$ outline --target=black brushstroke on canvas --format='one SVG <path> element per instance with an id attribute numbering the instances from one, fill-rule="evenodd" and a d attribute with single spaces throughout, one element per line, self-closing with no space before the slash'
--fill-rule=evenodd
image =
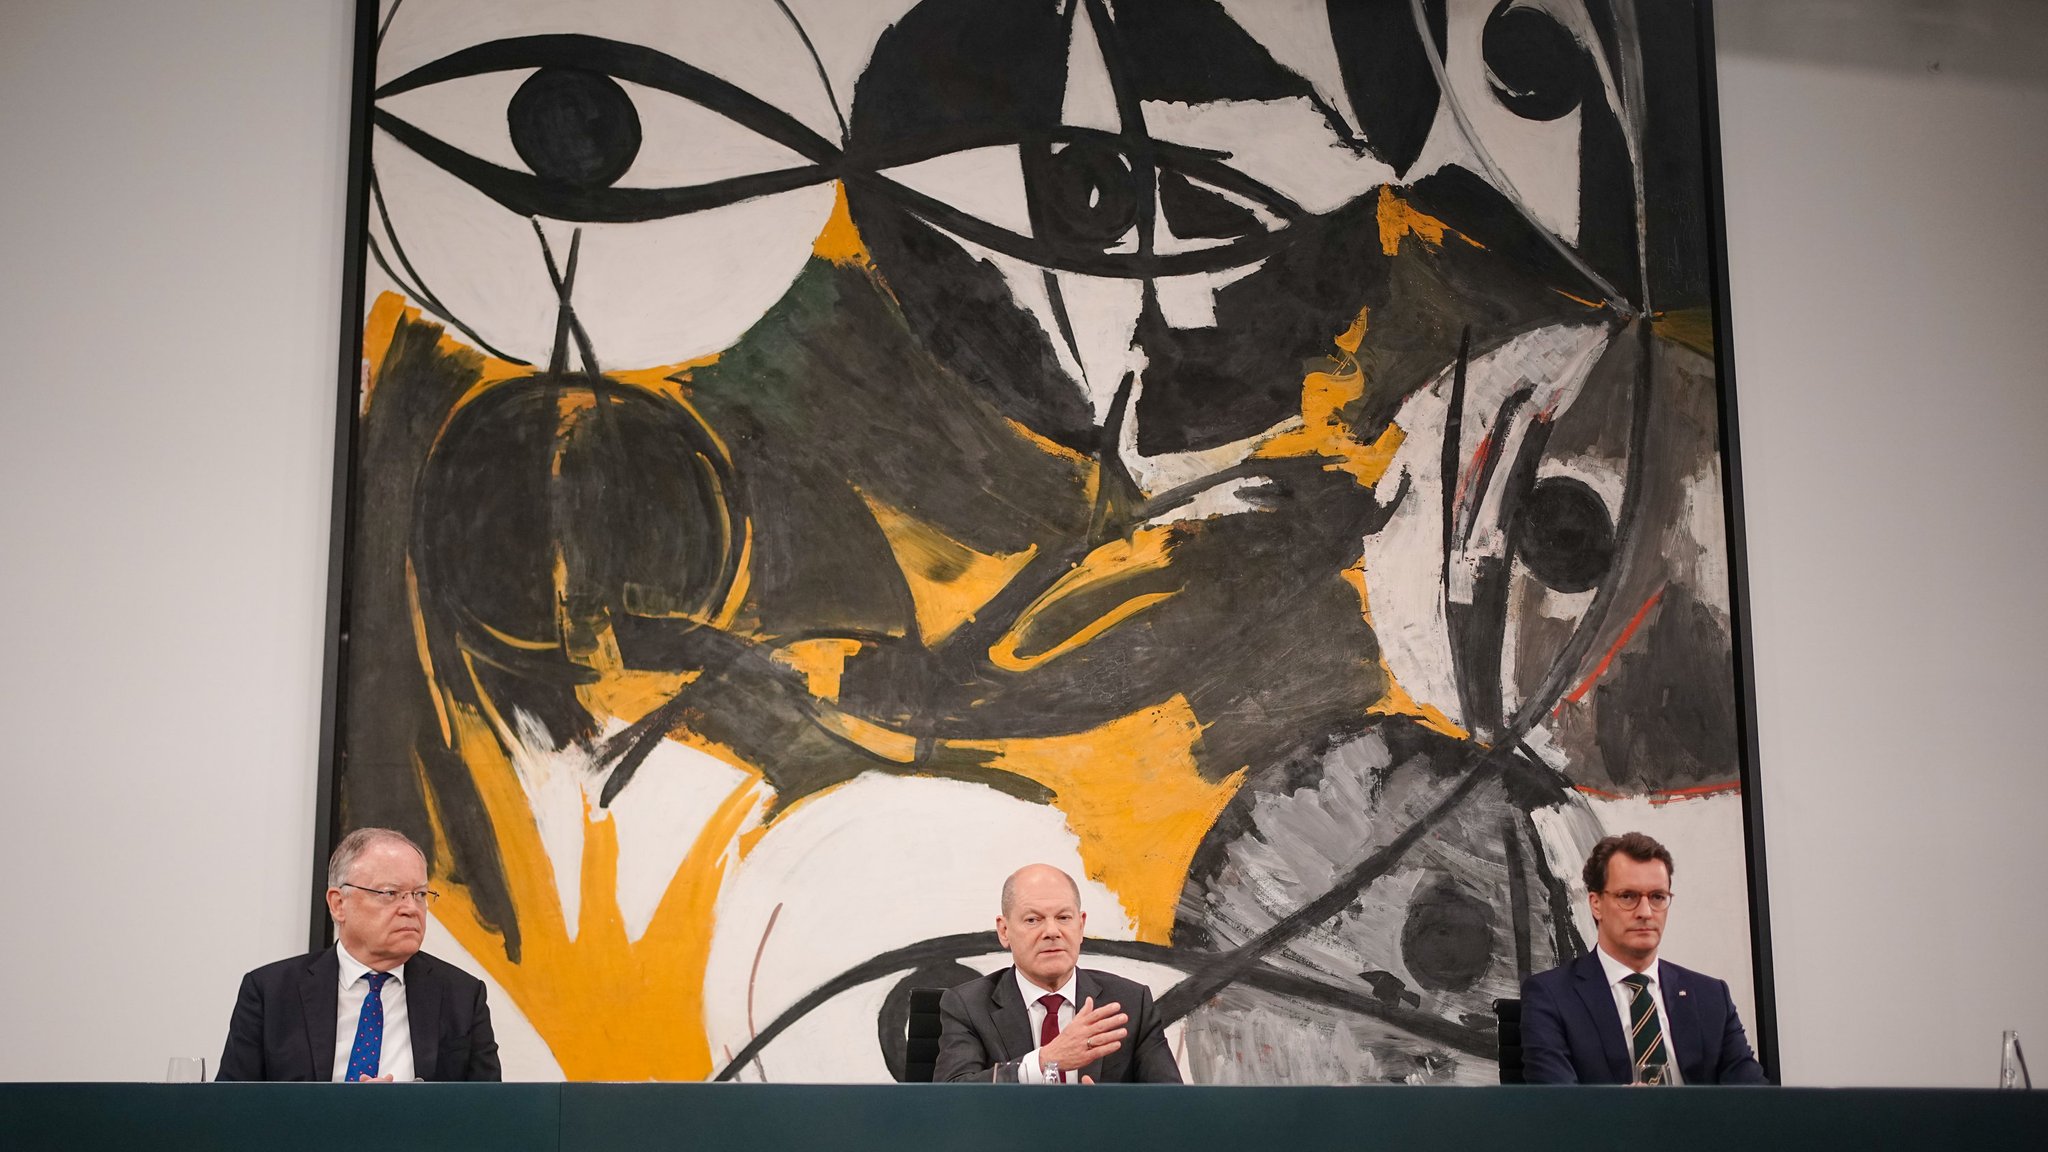
<path id="1" fill-rule="evenodd" d="M 1409 207 L 1449 224 L 1453 240 L 1385 254 L 1373 196 L 1313 214 L 1211 153 L 1156 138 L 1144 122 L 1147 101 L 1307 101 L 1353 146 L 1407 172 L 1443 101 L 1430 56 L 1445 51 L 1443 5 L 1330 5 L 1330 30 L 1359 131 L 1213 3 L 925 1 L 880 38 L 837 144 L 708 70 L 637 45 L 567 34 L 486 41 L 392 80 L 379 98 L 487 72 L 534 68 L 506 111 L 524 173 L 484 161 L 378 108 L 385 134 L 521 216 L 613 224 L 701 211 L 840 179 L 873 269 L 813 262 L 740 345 L 680 378 L 689 406 L 605 378 L 572 306 L 575 250 L 551 273 L 562 301 L 550 369 L 476 391 L 478 358 L 437 348 L 438 325 L 400 321 L 363 418 L 344 797 L 350 824 L 386 823 L 426 840 L 429 792 L 458 877 L 517 962 L 520 934 L 475 782 L 441 730 L 433 697 L 536 726 L 548 746 L 589 748 L 611 804 L 671 732 L 685 728 L 762 768 L 781 807 L 866 771 L 948 776 L 1047 804 L 1059 797 L 955 743 L 1077 733 L 1179 697 L 1206 726 L 1194 753 L 1204 778 L 1249 777 L 1196 855 L 1171 948 L 1102 941 L 1090 950 L 1184 970 L 1161 1007 L 1226 1029 L 1258 1005 L 1202 1006 L 1239 987 L 1353 1012 L 1394 1030 L 1390 1061 L 1416 1043 L 1484 1057 L 1492 1024 L 1473 998 L 1577 949 L 1567 880 L 1546 870 L 1531 814 L 1576 811 L 1572 782 L 1652 789 L 1731 779 L 1735 770 L 1727 620 L 1702 572 L 1668 573 L 1655 555 L 1685 523 L 1685 479 L 1714 462 L 1711 367 L 1661 342 L 1618 301 L 1600 308 L 1572 254 L 1630 299 L 1686 308 L 1705 298 L 1695 125 L 1694 52 L 1683 16 L 1645 12 L 1631 29 L 1592 5 L 1601 62 L 1658 77 L 1642 107 L 1611 115 L 1593 56 L 1545 13 L 1502 3 L 1488 17 L 1482 52 L 1502 106 L 1537 121 L 1581 111 L 1579 238 L 1573 253 L 1472 172 L 1446 167 L 1400 190 Z M 1360 712 L 1389 686 L 1347 572 L 1411 490 L 1376 494 L 1313 458 L 1249 460 L 1147 498 L 1118 456 L 1126 419 L 1146 456 L 1229 445 L 1299 414 L 1303 373 L 1332 367 L 1330 339 L 1364 314 L 1371 322 L 1354 366 L 1368 383 L 1343 414 L 1355 440 L 1371 443 L 1408 399 L 1455 366 L 1441 469 L 1444 563 L 1474 530 L 1454 521 L 1463 421 L 1491 421 L 1495 451 L 1465 484 L 1477 493 L 1504 476 L 1494 514 L 1510 542 L 1450 614 L 1460 712 L 1481 744 Z M 1412 789 L 1429 803 L 1338 848 L 1337 881 L 1243 921 L 1257 894 L 1222 863 L 1282 807 L 1361 783 Z M 798 153 L 802 166 L 669 190 L 619 187 L 642 142 L 624 80 L 693 101 Z M 1528 394 L 1491 412 L 1466 411 L 1469 364 L 1538 327 L 1593 322 L 1613 337 L 1575 407 L 1528 424 L 1512 461 L 1498 456 Z M 875 505 L 911 515 L 975 552 L 1033 557 L 1003 590 L 945 637 L 925 637 Z M 1056 272 L 1140 280 L 1143 387 L 1126 375 L 1101 420 L 1059 362 L 1081 350 Z M 1017 148 L 1032 235 L 1022 237 L 890 179 L 888 169 L 992 145 Z M 1026 612 L 1097 547 L 1196 497 L 1234 485 L 1247 511 L 1172 526 L 1172 566 Z M 976 933 L 889 951 L 803 996 L 725 1066 L 729 1078 L 794 1020 L 849 987 L 906 969 L 952 973 L 994 941 Z M 667 704 L 604 740 L 576 690 L 597 680 L 611 644 L 625 669 L 694 676 Z M 1122 126 L 1111 132 L 1061 123 L 1072 21 L 1086 19 L 1101 48 Z M 1256 269 L 1216 291 L 1213 326 L 1175 328 L 1159 305 L 1157 277 Z M 834 698 L 821 700 L 776 650 L 801 638 L 856 641 Z M 1069 653 L 1015 672 L 988 659 L 1006 632 L 1028 662 L 1132 597 L 1166 598 Z M 1057 317 L 1051 331 L 1020 307 L 1000 273 L 963 240 L 1038 269 Z M 827 723 L 834 712 L 914 737 L 909 761 L 878 754 Z M 1386 960 L 1332 972 L 1290 950 L 1311 931 Z M 1645 604 L 1642 632 L 1576 704 L 1559 700 Z M 1350 906 L 1415 872 L 1399 918 L 1352 923 Z M 1516 611 L 1540 587 L 1592 601 L 1568 620 Z M 1438 857 L 1424 834 L 1462 838 L 1486 875 L 1464 875 Z M 1620 463 L 1617 505 L 1559 468 Z M 385 214 L 401 284 L 459 331 L 406 258 Z M 1539 721 L 1570 756 L 1548 767 L 1522 741 Z M 742 533 L 752 554 L 737 622 L 714 622 L 738 581 Z M 1005 421 L 1090 457 L 1098 473 L 1013 435 Z M 1162 255 L 1160 229 L 1221 244 Z M 1358 749 L 1376 740 L 1388 763 L 1359 768 Z M 1645 126 L 1636 167 L 1626 115 Z"/>

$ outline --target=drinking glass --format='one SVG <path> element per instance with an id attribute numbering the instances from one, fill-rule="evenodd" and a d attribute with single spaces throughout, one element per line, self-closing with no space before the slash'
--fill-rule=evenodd
<path id="1" fill-rule="evenodd" d="M 206 1078 L 205 1071 L 206 1061 L 204 1057 L 174 1057 L 170 1058 L 166 1075 L 166 1083 L 203 1083 Z"/>
<path id="2" fill-rule="evenodd" d="M 998 1084 L 1015 1084 L 1021 1082 L 1021 1060 L 995 1064 L 992 1068 L 992 1082 Z"/>
<path id="3" fill-rule="evenodd" d="M 1661 1061 L 1636 1066 L 1633 1082 L 1638 1085 L 1649 1086 L 1666 1086 L 1669 1082 L 1666 1075 L 1667 1065 Z"/>
<path id="4" fill-rule="evenodd" d="M 1998 1087 L 2004 1089 L 2031 1088 L 2031 1082 L 2017 1030 L 2005 1030 L 2002 1035 L 2002 1051 Z"/>

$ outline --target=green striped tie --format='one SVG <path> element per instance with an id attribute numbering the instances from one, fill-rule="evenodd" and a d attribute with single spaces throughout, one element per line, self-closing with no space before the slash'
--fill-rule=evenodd
<path id="1" fill-rule="evenodd" d="M 1668 1054 L 1661 1028 L 1654 998 L 1647 991 L 1652 978 L 1640 973 L 1625 976 L 1623 982 L 1630 986 L 1629 1016 L 1630 1028 L 1630 1041 L 1635 1083 L 1663 1083 L 1664 1068 L 1668 1061 Z"/>

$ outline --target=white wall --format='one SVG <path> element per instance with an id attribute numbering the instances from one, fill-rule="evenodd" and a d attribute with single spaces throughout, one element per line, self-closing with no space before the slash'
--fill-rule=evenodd
<path id="1" fill-rule="evenodd" d="M 267 0 L 11 0 L 0 7 L 0 591 L 0 980 L 0 1079 L 156 1079 L 170 1054 L 217 1055 L 239 972 L 302 947 L 314 801 L 350 50 L 347 4 Z M 2048 6 L 2019 0 L 1723 0 L 1720 78 L 1776 971 L 1788 1078 L 1806 1084 L 1988 1084 L 2000 1027 L 2018 1027 L 2048 1051 L 2047 753 L 2030 737 L 2048 649 L 2048 599 L 2032 582 L 2045 567 L 2048 382 L 2036 344 L 2048 288 Z"/>
<path id="2" fill-rule="evenodd" d="M 171 1054 L 218 1056 L 241 970 L 304 949 L 315 793 L 351 35 L 344 4 L 270 0 L 10 0 L 0 7 L 0 599 L 0 976 L 0 1079 L 161 1079 Z"/>
<path id="3" fill-rule="evenodd" d="M 2048 268 L 2048 5 L 2028 2 L 1802 3 L 1738 0 L 1717 9 L 1729 249 L 1772 926 L 1784 1069 L 1794 1083 L 1992 1085 L 2001 1028 L 2014 1027 L 2048 1050 L 2048 754 L 2034 726 L 2048 715 L 2048 599 L 2039 582 L 2048 565 L 2048 375 L 2041 351 Z"/>

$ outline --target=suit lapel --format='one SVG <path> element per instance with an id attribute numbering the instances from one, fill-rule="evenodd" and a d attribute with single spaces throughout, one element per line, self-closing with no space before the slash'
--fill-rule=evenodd
<path id="1" fill-rule="evenodd" d="M 1075 1006 L 1077 1013 L 1082 1005 L 1093 999 L 1098 1006 L 1103 1002 L 1105 994 L 1100 982 L 1086 968 L 1077 971 L 1076 993 L 1077 1001 Z M 1098 1083 L 1107 1082 L 1104 1065 L 1108 1057 L 1100 1057 L 1080 1070 L 1080 1075 L 1075 1075 L 1072 1082 L 1079 1083 L 1081 1075 L 1086 1075 Z M 1131 1051 L 1135 1037 L 1134 1020 L 1126 1027 L 1131 1029 L 1118 1053 L 1127 1055 Z"/>
<path id="2" fill-rule="evenodd" d="M 1016 970 L 1012 968 L 999 973 L 991 993 L 991 1016 L 997 1035 L 1005 1049 L 1001 1056 L 1004 1061 L 1021 1059 L 1036 1047 L 1036 1041 L 1030 1034 L 1029 1017 L 1017 985 Z"/>
<path id="3" fill-rule="evenodd" d="M 1690 985 L 1682 970 L 1671 964 L 1659 961 L 1659 980 L 1671 1034 L 1667 1039 L 1674 1059 L 1686 1083 L 1699 1082 L 1710 1070 L 1704 1068 L 1704 1039 L 1694 1013 Z"/>
<path id="4" fill-rule="evenodd" d="M 1633 1067 L 1613 991 L 1606 979 L 1605 970 L 1596 952 L 1589 952 L 1573 963 L 1574 983 L 1579 996 L 1588 1011 L 1611 1074 L 1617 1082 L 1626 1084 L 1633 1080 Z"/>
<path id="5" fill-rule="evenodd" d="M 335 949 L 331 947 L 317 955 L 301 975 L 299 990 L 304 1015 L 304 1032 L 309 1046 L 311 1080 L 322 1083 L 332 1079 L 337 1027 L 339 967 Z"/>
<path id="6" fill-rule="evenodd" d="M 437 1067 L 441 983 L 432 978 L 432 962 L 423 954 L 415 954 L 408 963 L 404 986 L 415 1077 L 421 1080 L 435 1080 Z"/>

